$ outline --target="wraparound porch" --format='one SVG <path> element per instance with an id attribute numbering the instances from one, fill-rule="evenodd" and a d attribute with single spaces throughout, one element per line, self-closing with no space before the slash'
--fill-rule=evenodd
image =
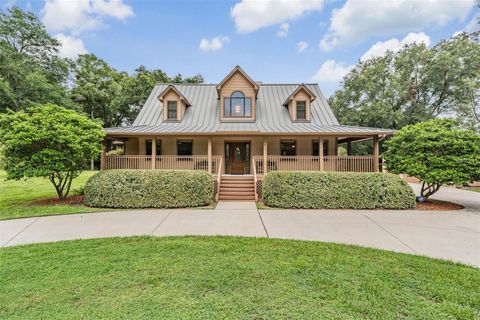
<path id="1" fill-rule="evenodd" d="M 176 136 L 167 135 L 163 136 L 107 137 L 101 159 L 101 169 L 176 169 L 203 170 L 217 175 L 226 174 L 249 174 L 261 176 L 267 172 L 276 171 L 319 171 L 342 172 L 378 172 L 380 167 L 379 148 L 379 136 L 358 136 L 352 137 L 299 135 L 285 136 Z M 352 144 L 357 141 L 371 141 L 372 155 L 352 156 Z M 338 149 L 342 144 L 347 155 L 339 155 Z"/>

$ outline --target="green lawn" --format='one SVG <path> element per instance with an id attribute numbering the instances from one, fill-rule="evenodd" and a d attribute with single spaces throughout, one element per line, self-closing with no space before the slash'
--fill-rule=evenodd
<path id="1" fill-rule="evenodd" d="M 5 181 L 6 174 L 4 170 L 0 170 L 0 220 L 38 216 L 90 212 L 99 211 L 98 209 L 85 207 L 80 205 L 50 205 L 34 206 L 29 203 L 34 200 L 57 197 L 54 187 L 48 179 L 40 178 L 34 178 L 26 180 L 15 181 L 13 180 Z M 86 171 L 73 181 L 72 190 L 84 185 L 87 179 L 96 172 L 91 171 Z"/>
<path id="2" fill-rule="evenodd" d="M 133 237 L 74 241 L 13 247 L 0 249 L 0 319 L 437 319 L 478 319 L 480 315 L 480 269 L 428 258 L 358 247 L 317 242 L 227 237 L 175 237 L 171 238 Z"/>

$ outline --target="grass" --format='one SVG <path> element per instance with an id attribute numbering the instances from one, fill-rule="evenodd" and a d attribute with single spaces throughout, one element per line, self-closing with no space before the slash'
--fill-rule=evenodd
<path id="1" fill-rule="evenodd" d="M 0 169 L 0 220 L 50 215 L 67 214 L 90 212 L 98 211 L 100 209 L 90 208 L 80 205 L 31 205 L 30 203 L 34 200 L 57 197 L 55 189 L 49 180 L 44 178 L 33 178 L 26 180 L 17 181 L 13 180 L 6 181 L 6 172 Z M 84 185 L 87 179 L 96 172 L 90 171 L 85 171 L 77 178 L 72 182 L 72 190 Z"/>
<path id="2" fill-rule="evenodd" d="M 300 241 L 226 237 L 174 237 L 170 238 L 132 237 L 74 241 L 13 247 L 0 249 L 0 318 L 5 319 L 329 319 L 474 319 L 480 317 L 480 270 L 455 263 L 416 256 L 345 245 Z"/>

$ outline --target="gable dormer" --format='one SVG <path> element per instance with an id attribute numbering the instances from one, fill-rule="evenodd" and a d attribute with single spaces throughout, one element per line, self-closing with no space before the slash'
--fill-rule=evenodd
<path id="1" fill-rule="evenodd" d="M 158 98 L 163 105 L 163 120 L 166 121 L 173 121 L 171 122 L 182 121 L 186 108 L 191 105 L 185 97 L 176 89 L 174 85 L 169 85 L 159 94 Z"/>
<path id="2" fill-rule="evenodd" d="M 259 88 L 259 85 L 248 76 L 243 69 L 238 66 L 236 66 L 216 87 L 220 104 L 220 117 L 221 121 L 236 121 L 241 122 L 250 121 L 254 121 L 256 117 L 256 99 Z"/>
<path id="3" fill-rule="evenodd" d="M 311 122 L 311 109 L 312 103 L 316 98 L 312 91 L 307 88 L 304 84 L 298 86 L 286 100 L 284 104 L 288 109 L 292 121 L 296 121 L 303 122 L 301 121 Z"/>

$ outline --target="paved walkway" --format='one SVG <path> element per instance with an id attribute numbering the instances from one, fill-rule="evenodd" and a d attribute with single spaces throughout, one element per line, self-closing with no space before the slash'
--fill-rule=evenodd
<path id="1" fill-rule="evenodd" d="M 454 260 L 480 267 L 480 213 L 474 208 L 480 208 L 480 195 L 473 192 L 452 189 L 444 191 L 448 196 L 458 197 L 457 193 L 466 199 L 456 202 L 470 203 L 467 210 L 443 212 L 372 210 L 257 210 L 253 202 L 220 202 L 215 209 L 134 210 L 44 217 L 0 221 L 0 246 L 10 246 L 30 243 L 117 236 L 150 235 L 159 236 L 182 235 L 229 235 L 324 241 L 351 244 Z"/>

